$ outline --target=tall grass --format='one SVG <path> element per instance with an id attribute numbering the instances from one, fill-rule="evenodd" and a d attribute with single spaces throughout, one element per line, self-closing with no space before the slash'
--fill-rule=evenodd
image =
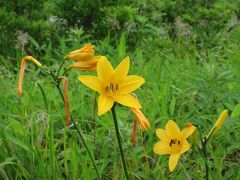
<path id="1" fill-rule="evenodd" d="M 212 139 L 212 143 L 208 147 L 211 167 L 216 179 L 240 179 L 240 145 L 239 141 L 240 135 L 240 111 L 239 107 L 240 101 L 240 67 L 239 62 L 240 54 L 237 48 L 233 48 L 225 53 L 224 57 L 219 53 L 211 50 L 206 54 L 193 53 L 183 46 L 176 52 L 154 50 L 150 52 L 143 49 L 137 49 L 129 54 L 124 34 L 116 44 L 117 48 L 113 47 L 107 39 L 96 44 L 100 54 L 106 54 L 113 64 L 118 64 L 126 55 L 130 56 L 132 66 L 129 74 L 138 74 L 144 77 L 146 82 L 137 93 L 143 105 L 143 111 L 150 121 L 152 128 L 149 132 L 138 131 L 136 148 L 131 146 L 131 129 L 133 125 L 133 115 L 127 108 L 120 106 L 116 107 L 118 114 L 120 132 L 123 140 L 123 147 L 131 177 L 138 179 L 176 179 L 202 179 L 204 175 L 204 163 L 201 156 L 191 152 L 183 156 L 179 165 L 173 173 L 169 173 L 167 157 L 154 155 L 152 148 L 157 139 L 155 133 L 156 128 L 163 128 L 169 119 L 173 119 L 182 127 L 187 121 L 197 125 L 204 135 L 209 131 L 221 111 L 226 108 L 234 112 L 219 134 Z M 5 179 L 96 179 L 97 177 L 90 159 L 73 125 L 66 129 L 64 105 L 59 94 L 53 84 L 31 65 L 28 66 L 23 85 L 23 97 L 18 97 L 16 91 L 19 66 L 6 63 L 1 66 L 0 77 L 0 176 Z M 68 75 L 69 79 L 69 99 L 72 115 L 80 128 L 91 152 L 94 156 L 102 179 L 122 179 L 124 176 L 114 130 L 114 126 L 110 113 L 100 117 L 96 117 L 96 129 L 95 127 L 94 112 L 93 105 L 96 94 L 84 86 L 77 80 L 77 76 L 83 72 L 70 71 Z M 43 63 L 57 70 L 60 60 L 56 60 L 66 53 L 66 42 L 62 40 L 62 44 L 55 56 L 49 45 L 46 56 L 37 58 Z M 44 102 L 41 90 L 37 84 L 38 82 L 45 93 L 48 104 L 48 110 Z M 190 45 L 193 50 L 194 45 Z"/>

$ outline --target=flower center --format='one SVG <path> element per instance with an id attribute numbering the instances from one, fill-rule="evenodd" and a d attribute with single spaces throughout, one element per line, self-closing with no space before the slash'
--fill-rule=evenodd
<path id="1" fill-rule="evenodd" d="M 182 144 L 180 140 L 176 138 L 172 139 L 171 139 L 169 143 L 169 145 L 173 153 L 176 153 L 180 151 L 182 146 Z"/>
<path id="2" fill-rule="evenodd" d="M 115 84 L 111 83 L 107 85 L 104 90 L 107 95 L 110 96 L 114 96 L 117 92 L 119 89 L 118 84 Z"/>

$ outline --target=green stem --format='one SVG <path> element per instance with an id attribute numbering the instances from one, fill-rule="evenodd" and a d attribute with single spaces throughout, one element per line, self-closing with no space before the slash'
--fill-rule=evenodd
<path id="1" fill-rule="evenodd" d="M 94 143 L 96 146 L 96 129 L 97 125 L 96 116 L 97 100 L 97 93 L 96 91 L 94 99 L 93 112 L 94 126 Z"/>
<path id="2" fill-rule="evenodd" d="M 206 173 L 205 179 L 208 180 L 209 178 L 209 169 L 207 161 L 208 161 L 207 156 L 206 146 L 207 144 L 206 137 L 202 142 L 203 153 L 205 165 Z"/>
<path id="3" fill-rule="evenodd" d="M 72 117 L 70 113 L 70 118 L 74 125 L 80 138 L 83 143 L 83 145 L 84 145 L 91 160 L 93 164 L 95 170 L 97 174 L 98 179 L 100 180 L 100 176 L 96 166 L 96 164 L 94 160 L 92 155 L 91 154 L 89 149 L 83 137 L 83 136 L 78 128 L 76 123 L 75 122 L 75 121 Z M 55 86 L 57 87 L 57 88 L 63 101 L 64 101 L 64 97 L 61 90 L 59 86 L 59 84 Z"/>
<path id="4" fill-rule="evenodd" d="M 62 61 L 58 69 L 56 76 L 58 77 L 61 69 L 65 61 L 66 60 L 62 60 Z"/>
<path id="5" fill-rule="evenodd" d="M 37 84 L 39 87 L 41 91 L 45 105 L 47 112 L 49 110 L 48 107 L 47 99 L 44 91 L 40 84 L 37 82 Z"/>
<path id="6" fill-rule="evenodd" d="M 127 180 L 129 180 L 128 174 L 127 167 L 125 160 L 123 151 L 121 142 L 119 130 L 117 120 L 115 109 L 115 106 L 113 106 L 111 110 L 112 111 L 112 115 L 114 122 L 116 132 L 118 144 L 121 156 L 123 166 L 125 175 Z"/>

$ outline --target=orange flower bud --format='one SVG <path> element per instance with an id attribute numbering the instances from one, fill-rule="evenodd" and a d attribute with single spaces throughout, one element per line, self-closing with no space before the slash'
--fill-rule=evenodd
<path id="1" fill-rule="evenodd" d="M 63 76 L 64 77 L 60 77 L 57 79 L 62 80 L 64 80 L 64 92 L 63 90 L 64 94 L 64 102 L 66 114 L 66 126 L 68 126 L 70 122 L 70 111 L 68 97 L 68 80 L 67 78 Z"/>
<path id="2" fill-rule="evenodd" d="M 22 96 L 22 87 L 24 75 L 26 62 L 27 60 L 31 61 L 37 65 L 37 66 L 41 68 L 42 66 L 42 64 L 36 60 L 36 59 L 31 56 L 26 56 L 22 59 L 21 64 L 19 78 L 18 84 L 18 88 L 17 92 L 18 90 L 18 95 L 21 96 Z"/>

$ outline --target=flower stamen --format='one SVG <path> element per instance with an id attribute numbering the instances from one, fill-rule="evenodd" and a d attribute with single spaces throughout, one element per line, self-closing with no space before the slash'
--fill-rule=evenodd
<path id="1" fill-rule="evenodd" d="M 115 84 L 111 83 L 105 87 L 105 93 L 106 93 L 110 96 L 114 96 L 119 89 L 118 84 L 114 85 Z"/>

